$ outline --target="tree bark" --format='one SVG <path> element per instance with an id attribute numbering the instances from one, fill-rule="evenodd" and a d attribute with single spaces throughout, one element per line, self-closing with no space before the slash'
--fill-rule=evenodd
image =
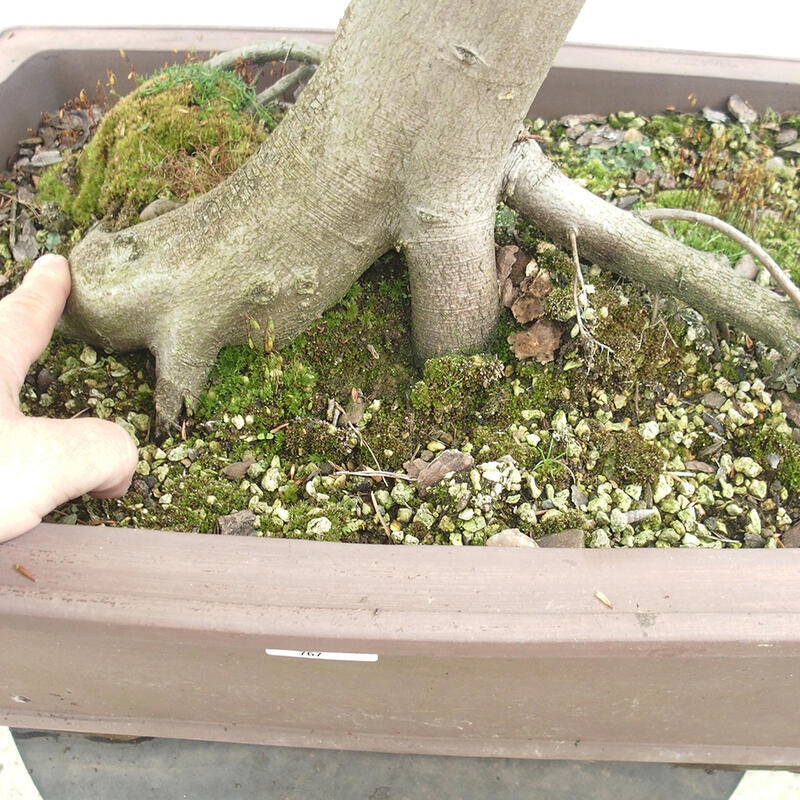
<path id="1" fill-rule="evenodd" d="M 384 252 L 393 247 L 404 250 L 410 269 L 414 341 L 421 358 L 453 350 L 479 349 L 493 330 L 498 312 L 492 229 L 509 145 L 516 137 L 523 118 L 582 5 L 582 0 L 534 0 L 522 11 L 517 3 L 481 1 L 463 5 L 441 0 L 427 4 L 394 0 L 354 0 L 345 14 L 324 61 L 283 122 L 248 163 L 210 193 L 164 216 L 115 234 L 95 229 L 72 251 L 73 289 L 62 326 L 65 332 L 112 349 L 150 348 L 157 360 L 156 407 L 161 420 L 173 419 L 199 395 L 219 349 L 273 325 L 277 347 L 289 341 L 343 296 L 358 276 Z"/>

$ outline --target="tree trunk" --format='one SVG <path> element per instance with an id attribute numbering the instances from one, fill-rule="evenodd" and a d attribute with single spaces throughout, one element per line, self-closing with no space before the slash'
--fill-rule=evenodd
<path id="1" fill-rule="evenodd" d="M 390 247 L 404 250 L 411 272 L 413 341 L 421 358 L 457 349 L 479 349 L 493 330 L 498 311 L 493 242 L 494 217 L 510 143 L 582 5 L 582 0 L 539 0 L 527 3 L 523 14 L 517 3 L 483 1 L 467 4 L 353 0 L 324 61 L 288 115 L 248 163 L 210 193 L 166 215 L 115 234 L 94 230 L 71 252 L 73 288 L 63 325 L 64 332 L 113 349 L 150 348 L 157 360 L 156 407 L 161 420 L 172 420 L 199 395 L 219 349 L 273 326 L 276 347 L 286 343 L 342 297 L 359 275 Z"/>

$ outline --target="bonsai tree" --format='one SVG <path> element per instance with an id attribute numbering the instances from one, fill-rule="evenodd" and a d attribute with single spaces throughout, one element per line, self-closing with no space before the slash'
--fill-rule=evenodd
<path id="1" fill-rule="evenodd" d="M 793 358 L 800 350 L 800 319 L 789 301 L 722 268 L 716 259 L 675 242 L 633 214 L 617 209 L 563 177 L 524 132 L 522 121 L 581 7 L 580 0 L 539 0 L 522 6 L 505 0 L 458 5 L 449 0 L 400 4 L 390 0 L 353 0 L 322 63 L 283 121 L 244 166 L 212 191 L 162 216 L 115 233 L 96 228 L 71 252 L 73 287 L 63 324 L 64 332 L 113 349 L 150 348 L 157 360 L 156 408 L 163 424 L 193 405 L 222 346 L 246 341 L 259 329 L 280 348 L 337 301 L 379 256 L 393 247 L 403 252 L 410 272 L 414 346 L 419 357 L 482 349 L 498 321 L 499 299 L 493 236 L 496 207 L 502 200 L 573 254 L 675 296 L 713 318 L 724 320 Z"/>

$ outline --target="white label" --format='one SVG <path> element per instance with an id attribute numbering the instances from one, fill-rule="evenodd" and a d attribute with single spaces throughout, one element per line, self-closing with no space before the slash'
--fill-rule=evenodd
<path id="1" fill-rule="evenodd" d="M 283 657 L 300 658 L 322 660 L 367 662 L 376 662 L 379 654 L 365 653 L 331 652 L 276 649 L 266 648 L 266 655 Z"/>

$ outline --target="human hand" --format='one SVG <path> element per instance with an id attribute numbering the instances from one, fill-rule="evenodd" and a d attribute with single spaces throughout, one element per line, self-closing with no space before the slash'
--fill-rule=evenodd
<path id="1" fill-rule="evenodd" d="M 47 255 L 36 260 L 19 288 L 0 302 L 0 543 L 32 529 L 56 505 L 86 493 L 101 498 L 121 496 L 127 490 L 138 460 L 136 445 L 125 429 L 111 422 L 94 418 L 63 420 L 25 417 L 19 409 L 19 395 L 29 367 L 45 349 L 63 309 L 71 287 L 68 261 L 61 256 Z"/>

